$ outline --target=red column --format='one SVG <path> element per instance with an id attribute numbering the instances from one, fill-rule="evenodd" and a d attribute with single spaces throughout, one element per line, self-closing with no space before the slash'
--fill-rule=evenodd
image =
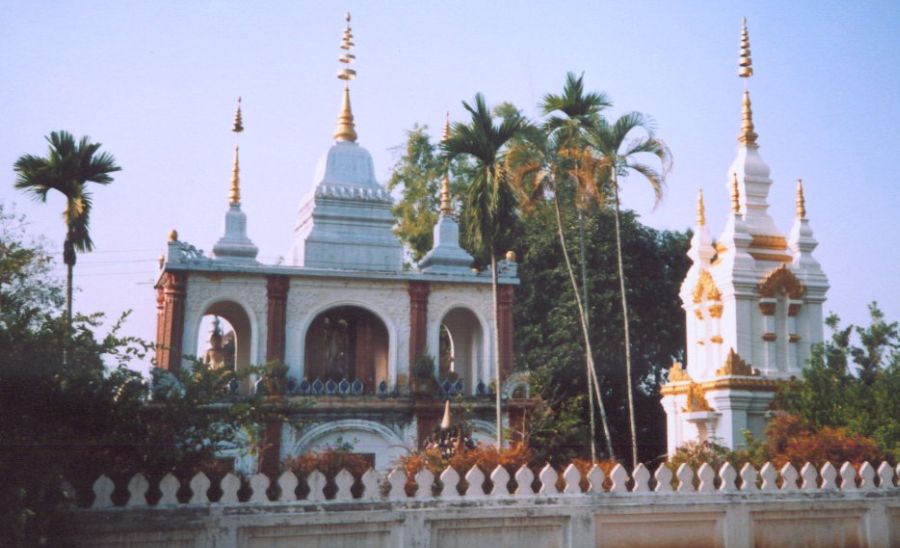
<path id="1" fill-rule="evenodd" d="M 164 273 L 157 289 L 157 298 L 158 318 L 156 349 L 156 365 L 161 368 L 171 370 L 178 370 L 181 363 L 187 277 L 185 272 L 169 271 Z"/>
<path id="2" fill-rule="evenodd" d="M 427 311 L 429 290 L 429 284 L 426 282 L 410 282 L 408 290 L 410 298 L 410 330 L 409 353 L 409 363 L 411 368 L 414 363 L 416 358 L 426 352 L 427 330 Z"/>
<path id="3" fill-rule="evenodd" d="M 267 331 L 266 354 L 267 360 L 285 361 L 286 321 L 286 309 L 287 295 L 289 288 L 289 278 L 285 276 L 273 275 L 267 277 Z"/>
<path id="4" fill-rule="evenodd" d="M 498 315 L 499 345 L 499 354 L 501 373 L 502 378 L 506 377 L 513 371 L 513 322 L 512 309 L 515 285 L 500 285 L 498 288 Z"/>

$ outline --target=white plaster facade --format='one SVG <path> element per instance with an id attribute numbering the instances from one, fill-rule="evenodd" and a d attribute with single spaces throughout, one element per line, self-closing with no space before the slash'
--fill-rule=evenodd
<path id="1" fill-rule="evenodd" d="M 802 184 L 798 182 L 796 215 L 789 239 L 784 236 L 768 213 L 768 195 L 772 182 L 769 169 L 760 156 L 753 125 L 748 92 L 744 95 L 744 122 L 736 156 L 728 171 L 726 181 L 732 204 L 726 226 L 714 245 L 711 240 L 701 195 L 698 201 L 698 218 L 688 254 L 693 263 L 684 280 L 680 294 L 686 316 L 686 364 L 673 366 L 667 384 L 662 387 L 662 404 L 667 414 L 668 453 L 672 455 L 679 446 L 691 441 L 712 441 L 733 449 L 743 446 L 745 429 L 758 438 L 762 436 L 774 390 L 774 381 L 799 376 L 809 357 L 812 345 L 823 341 L 823 304 L 829 287 L 826 275 L 811 254 L 817 245 L 807 219 Z"/>

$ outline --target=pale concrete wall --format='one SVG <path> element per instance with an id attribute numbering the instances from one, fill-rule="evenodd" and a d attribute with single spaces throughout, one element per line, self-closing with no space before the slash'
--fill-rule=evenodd
<path id="1" fill-rule="evenodd" d="M 884 462 L 877 470 L 866 463 L 858 472 L 851 466 L 814 468 L 805 465 L 799 473 L 789 465 L 777 473 L 770 464 L 758 471 L 746 465 L 739 473 L 728 464 L 717 473 L 704 464 L 696 475 L 686 466 L 673 473 L 661 468 L 653 475 L 641 464 L 630 477 L 620 465 L 610 472 L 611 487 L 603 488 L 604 475 L 597 467 L 589 471 L 587 492 L 581 491 L 581 475 L 571 466 L 562 472 L 562 492 L 557 491 L 558 472 L 547 467 L 538 472 L 541 486 L 536 493 L 530 488 L 532 472 L 524 468 L 515 473 L 516 494 L 507 493 L 508 473 L 499 468 L 490 475 L 494 487 L 488 494 L 483 491 L 484 474 L 474 468 L 465 475 L 470 485 L 463 495 L 458 494 L 459 475 L 449 469 L 441 474 L 441 493 L 432 495 L 433 475 L 421 472 L 415 477 L 419 487 L 412 498 L 402 490 L 407 476 L 397 469 L 385 478 L 369 470 L 359 481 L 365 490 L 355 499 L 349 490 L 355 479 L 344 471 L 336 477 L 337 493 L 333 500 L 324 500 L 325 477 L 315 472 L 305 480 L 311 491 L 304 500 L 296 500 L 297 478 L 287 472 L 277 479 L 282 492 L 274 502 L 265 495 L 270 479 L 259 474 L 248 478 L 252 494 L 247 502 L 237 502 L 238 479 L 230 475 L 222 480 L 223 499 L 211 504 L 206 498 L 209 482 L 202 474 L 191 479 L 192 502 L 180 503 L 175 498 L 180 483 L 169 475 L 160 482 L 162 500 L 153 507 L 146 505 L 147 480 L 137 475 L 129 482 L 129 506 L 115 507 L 111 504 L 112 482 L 103 475 L 94 485 L 94 507 L 76 510 L 82 528 L 80 540 L 85 546 L 200 547 L 362 546 L 439 547 L 568 547 L 721 546 L 731 548 L 757 546 L 896 546 L 900 536 L 900 490 L 895 483 L 895 471 Z"/>

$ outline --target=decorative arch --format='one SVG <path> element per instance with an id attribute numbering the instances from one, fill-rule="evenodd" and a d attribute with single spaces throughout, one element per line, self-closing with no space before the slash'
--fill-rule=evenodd
<path id="1" fill-rule="evenodd" d="M 767 274 L 758 285 L 758 291 L 761 297 L 766 298 L 774 298 L 778 296 L 779 290 L 783 290 L 791 299 L 799 300 L 804 296 L 806 289 L 793 272 L 788 268 L 786 264 L 782 264 Z"/>
<path id="2" fill-rule="evenodd" d="M 379 319 L 386 329 L 388 341 L 387 360 L 387 384 L 391 387 L 397 380 L 397 345 L 398 335 L 396 325 L 390 318 L 380 311 L 372 307 L 370 303 L 358 300 L 344 299 L 321 304 L 309 310 L 300 323 L 298 337 L 298 351 L 295 357 L 299 366 L 298 378 L 303 378 L 306 374 L 306 339 L 310 328 L 315 320 L 323 313 L 331 309 L 348 306 L 360 308 L 372 314 Z"/>
<path id="3" fill-rule="evenodd" d="M 503 384 L 503 394 L 507 399 L 520 398 L 529 399 L 531 396 L 531 385 L 528 371 L 519 371 L 509 376 Z"/>
<path id="4" fill-rule="evenodd" d="M 407 444 L 396 432 L 381 423 L 360 419 L 343 419 L 316 424 L 303 432 L 297 441 L 291 447 L 289 456 L 299 455 L 327 442 L 341 438 L 346 442 L 353 443 L 354 438 L 349 437 L 356 433 L 363 439 L 363 443 L 353 448 L 355 452 L 375 454 L 375 467 L 381 469 L 386 468 L 392 464 L 395 459 L 407 452 Z"/>
<path id="5" fill-rule="evenodd" d="M 239 371 L 257 363 L 259 354 L 259 324 L 252 308 L 239 298 L 220 296 L 216 296 L 205 300 L 197 309 L 197 313 L 187 327 L 189 339 L 189 345 L 184 348 L 196 349 L 200 341 L 199 332 L 204 317 L 210 315 L 221 316 L 231 325 L 235 332 L 235 368 Z M 241 390 L 245 393 L 250 392 L 254 379 L 245 379 L 242 384 Z"/>
<path id="6" fill-rule="evenodd" d="M 485 318 L 469 304 L 459 302 L 455 302 L 442 307 L 436 316 L 438 320 L 431 328 L 435 348 L 430 349 L 438 359 L 441 354 L 441 331 L 448 322 L 448 317 L 451 323 L 447 328 L 453 341 L 455 356 L 465 363 L 466 371 L 456 371 L 465 382 L 465 389 L 468 394 L 473 394 L 479 381 L 487 383 L 493 378 L 490 341 L 493 334 Z M 469 315 L 474 321 L 476 329 L 469 329 L 466 334 L 459 324 L 465 320 L 464 315 Z M 457 333 L 453 334 L 455 326 Z"/>

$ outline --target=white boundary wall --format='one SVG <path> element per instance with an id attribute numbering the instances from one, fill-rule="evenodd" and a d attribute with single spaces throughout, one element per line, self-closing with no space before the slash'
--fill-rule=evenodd
<path id="1" fill-rule="evenodd" d="M 829 463 L 818 470 L 807 463 L 799 472 L 789 464 L 778 470 L 768 463 L 758 470 L 747 464 L 738 471 L 727 463 L 717 472 L 704 463 L 695 473 L 684 464 L 674 475 L 663 465 L 653 474 L 640 464 L 631 476 L 618 464 L 607 477 L 594 466 L 584 479 L 574 466 L 567 467 L 560 476 L 548 465 L 535 476 L 531 470 L 524 467 L 511 476 L 500 466 L 487 477 L 475 467 L 462 478 L 451 468 L 436 477 L 424 470 L 414 477 L 415 494 L 409 497 L 403 487 L 408 480 L 399 468 L 384 477 L 371 470 L 358 479 L 343 470 L 334 479 L 332 500 L 325 499 L 326 477 L 316 470 L 301 481 L 290 471 L 277 478 L 276 501 L 266 494 L 271 482 L 265 475 L 250 476 L 242 493 L 251 493 L 239 501 L 240 479 L 230 474 L 220 481 L 222 496 L 216 503 L 207 499 L 211 481 L 201 473 L 189 481 L 190 501 L 180 503 L 175 493 L 183 486 L 169 474 L 160 481 L 161 499 L 151 507 L 145 500 L 150 485 L 141 474 L 128 481 L 129 500 L 123 507 L 112 505 L 113 482 L 104 475 L 95 482 L 93 507 L 76 510 L 82 529 L 80 541 L 84 546 L 197 547 L 377 546 L 418 547 L 492 547 L 723 546 L 728 548 L 758 546 L 900 546 L 900 466 L 863 464 L 858 470 L 846 462 L 839 470 Z M 462 479 L 469 485 L 461 495 L 458 488 Z M 298 501 L 297 492 L 309 493 Z"/>

